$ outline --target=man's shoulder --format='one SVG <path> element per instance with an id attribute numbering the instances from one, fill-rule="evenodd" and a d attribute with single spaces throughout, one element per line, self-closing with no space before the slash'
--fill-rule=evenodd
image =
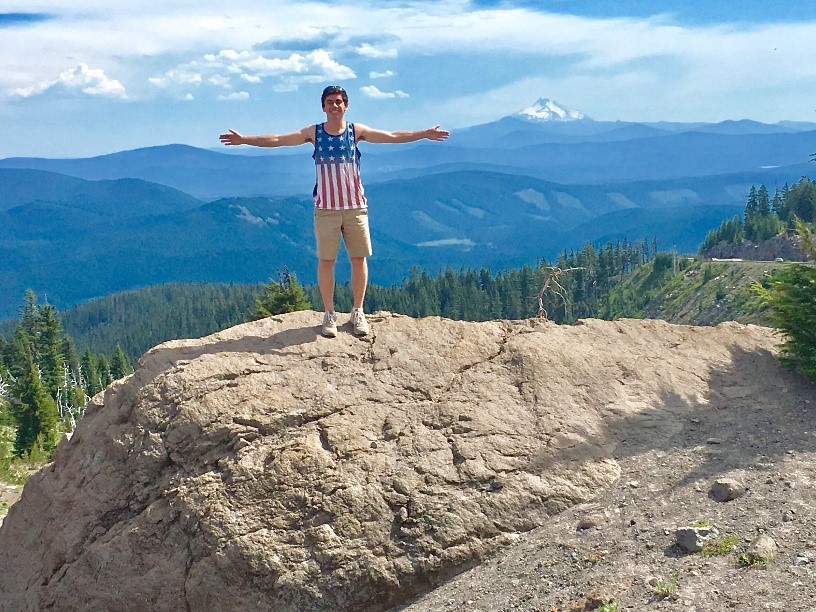
<path id="1" fill-rule="evenodd" d="M 370 129 L 367 125 L 357 122 L 352 124 L 354 132 L 355 138 L 357 140 L 364 140 L 367 133 Z"/>
<path id="2" fill-rule="evenodd" d="M 322 124 L 311 124 L 306 126 L 299 131 L 303 134 L 307 142 L 311 142 L 314 143 L 318 132 L 318 127 Z"/>

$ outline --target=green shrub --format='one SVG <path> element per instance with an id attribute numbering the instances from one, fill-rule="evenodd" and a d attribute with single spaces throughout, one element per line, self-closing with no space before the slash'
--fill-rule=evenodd
<path id="1" fill-rule="evenodd" d="M 26 463 L 21 458 L 13 458 L 9 459 L 0 459 L 0 482 L 16 485 L 21 485 L 25 483 L 28 477 L 29 473 Z"/>
<path id="2" fill-rule="evenodd" d="M 771 308 L 769 318 L 773 326 L 782 332 L 785 337 L 780 358 L 806 375 L 816 377 L 816 267 L 800 264 L 789 264 L 771 280 L 769 288 L 755 282 L 753 288 Z M 795 224 L 803 246 L 812 259 L 816 259 L 816 241 L 812 231 L 801 221 L 797 219 Z"/>
<path id="3" fill-rule="evenodd" d="M 251 320 L 256 320 L 271 316 L 304 310 L 310 310 L 312 306 L 304 289 L 298 282 L 295 275 L 286 270 L 280 273 L 279 283 L 271 279 L 263 288 L 262 293 L 256 298 L 254 309 L 251 315 Z"/>
<path id="4" fill-rule="evenodd" d="M 619 608 L 619 604 L 617 600 L 613 599 L 603 603 L 598 610 L 598 612 L 618 612 Z"/>
<path id="5" fill-rule="evenodd" d="M 739 540 L 738 536 L 731 534 L 727 534 L 722 537 L 715 540 L 710 540 L 704 543 L 702 551 L 702 556 L 720 556 L 728 554 L 734 549 Z"/>
<path id="6" fill-rule="evenodd" d="M 739 560 L 740 565 L 744 567 L 759 569 L 767 566 L 767 559 L 748 553 L 743 553 L 745 554 L 740 555 Z"/>
<path id="7" fill-rule="evenodd" d="M 672 573 L 669 580 L 667 581 L 660 579 L 655 586 L 655 590 L 658 595 L 663 598 L 671 597 L 675 595 L 677 588 L 677 573 Z"/>
<path id="8" fill-rule="evenodd" d="M 13 427 L 5 425 L 0 425 L 0 461 L 11 459 L 14 453 L 14 443 L 16 436 L 15 430 Z"/>

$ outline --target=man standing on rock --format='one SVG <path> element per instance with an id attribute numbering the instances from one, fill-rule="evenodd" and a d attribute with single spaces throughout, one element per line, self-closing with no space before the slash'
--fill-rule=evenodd
<path id="1" fill-rule="evenodd" d="M 351 264 L 351 282 L 354 302 L 351 317 L 354 335 L 368 335 L 369 327 L 363 312 L 363 305 L 368 279 L 367 257 L 372 254 L 367 211 L 367 202 L 360 176 L 360 152 L 356 145 L 360 141 L 375 143 L 406 143 L 426 139 L 434 141 L 444 141 L 450 134 L 437 125 L 424 130 L 391 132 L 374 129 L 359 123 L 346 123 L 345 116 L 348 106 L 348 93 L 340 86 L 328 86 L 323 91 L 321 101 L 326 121 L 286 134 L 275 134 L 244 136 L 233 130 L 219 136 L 224 145 L 249 145 L 263 147 L 295 146 L 311 142 L 315 148 L 313 156 L 316 166 L 316 182 L 313 192 L 315 206 L 314 229 L 317 243 L 318 267 L 318 284 L 325 310 L 321 333 L 329 338 L 337 335 L 337 318 L 334 308 L 334 267 L 342 235 Z"/>

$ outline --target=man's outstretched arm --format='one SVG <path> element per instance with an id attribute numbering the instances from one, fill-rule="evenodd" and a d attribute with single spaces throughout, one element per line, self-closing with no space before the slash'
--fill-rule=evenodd
<path id="1" fill-rule="evenodd" d="M 439 124 L 427 129 L 414 131 L 394 131 L 392 132 L 374 129 L 359 123 L 354 123 L 357 141 L 364 141 L 372 143 L 404 143 L 413 142 L 424 139 L 435 141 L 441 141 L 448 138 L 449 132 L 441 129 Z"/>
<path id="2" fill-rule="evenodd" d="M 231 129 L 226 133 L 220 135 L 220 141 L 226 146 L 247 145 L 261 147 L 297 146 L 309 142 L 314 142 L 314 126 L 308 126 L 298 131 L 279 135 L 273 134 L 245 136 Z"/>

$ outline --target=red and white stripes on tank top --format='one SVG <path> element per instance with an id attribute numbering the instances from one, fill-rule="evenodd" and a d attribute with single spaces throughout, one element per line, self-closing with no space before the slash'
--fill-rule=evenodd
<path id="1" fill-rule="evenodd" d="M 313 194 L 316 208 L 333 210 L 352 209 L 363 209 L 368 206 L 360 176 L 360 152 L 356 145 L 354 127 L 354 123 L 347 123 L 346 128 L 338 135 L 333 135 L 326 132 L 322 124 L 315 124 L 315 151 L 313 155 L 316 169 L 316 182 Z"/>

